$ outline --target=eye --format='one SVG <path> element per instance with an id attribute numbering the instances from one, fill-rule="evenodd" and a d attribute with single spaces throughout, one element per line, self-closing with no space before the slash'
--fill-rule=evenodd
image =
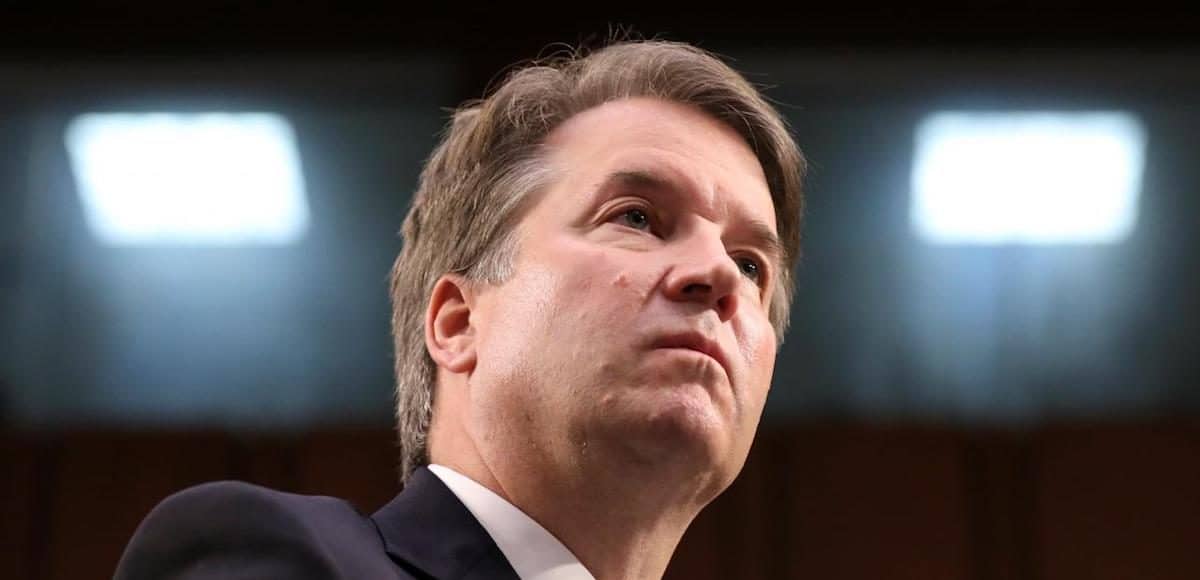
<path id="1" fill-rule="evenodd" d="M 640 209 L 632 208 L 621 213 L 618 218 L 621 223 L 626 226 L 638 230 L 649 230 L 651 226 L 650 219 L 646 212 Z"/>
<path id="2" fill-rule="evenodd" d="M 746 257 L 736 257 L 734 260 L 742 274 L 755 282 L 759 282 L 762 276 L 762 269 L 759 263 L 755 259 Z"/>

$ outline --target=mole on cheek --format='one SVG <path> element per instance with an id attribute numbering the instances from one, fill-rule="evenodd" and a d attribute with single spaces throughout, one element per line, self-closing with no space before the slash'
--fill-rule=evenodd
<path id="1" fill-rule="evenodd" d="M 650 289 L 640 282 L 635 284 L 635 277 L 629 273 L 625 272 L 620 272 L 612 281 L 612 286 L 630 292 L 639 301 L 645 301 L 649 295 Z"/>

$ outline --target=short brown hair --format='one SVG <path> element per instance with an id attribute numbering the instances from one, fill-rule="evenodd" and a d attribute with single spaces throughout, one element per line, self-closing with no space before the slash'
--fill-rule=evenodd
<path id="1" fill-rule="evenodd" d="M 488 97 L 459 108 L 426 165 L 402 229 L 404 244 L 391 272 L 392 326 L 395 349 L 397 427 L 401 453 L 401 480 L 405 480 L 418 467 L 428 463 L 427 434 L 431 420 L 436 367 L 424 344 L 424 317 L 432 287 L 442 274 L 459 273 L 469 280 L 497 284 L 509 276 L 517 245 L 511 235 L 532 193 L 544 187 L 553 176 L 542 160 L 543 142 L 549 133 L 574 115 L 610 101 L 636 97 L 652 97 L 696 107 L 734 129 L 753 150 L 764 170 L 776 213 L 776 227 L 784 248 L 784 264 L 769 312 L 779 342 L 786 331 L 794 284 L 791 266 L 798 257 L 804 159 L 781 116 L 745 78 L 709 52 L 685 44 L 657 41 L 619 41 L 586 55 L 581 52 L 550 58 L 516 70 Z"/>

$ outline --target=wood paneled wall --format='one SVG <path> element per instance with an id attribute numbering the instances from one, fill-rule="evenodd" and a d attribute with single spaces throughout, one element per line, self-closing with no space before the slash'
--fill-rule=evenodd
<path id="1" fill-rule="evenodd" d="M 1058 580 L 1121 578 L 1190 579 L 1200 574 L 1200 424 L 1063 424 L 1023 433 L 960 430 L 923 426 L 821 425 L 763 429 L 738 480 L 695 521 L 678 549 L 667 576 L 671 579 L 786 578 L 997 580 L 1003 578 Z M 6 433 L 0 442 L 3 477 L 0 481 L 0 577 L 42 579 L 108 578 L 140 519 L 162 498 L 186 486 L 215 479 L 240 479 L 295 492 L 344 497 L 369 514 L 397 493 L 392 432 L 386 429 L 331 429 L 294 436 L 242 436 L 216 432 L 132 432 Z"/>

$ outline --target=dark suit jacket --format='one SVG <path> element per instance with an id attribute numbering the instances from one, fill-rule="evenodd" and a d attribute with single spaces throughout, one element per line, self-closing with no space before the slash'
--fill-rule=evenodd
<path id="1" fill-rule="evenodd" d="M 161 579 L 344 579 L 518 579 L 515 572 L 483 527 L 443 483 L 429 469 L 421 468 L 414 473 L 404 490 L 370 518 L 363 516 L 345 501 L 329 497 L 293 495 L 245 483 L 227 481 L 200 485 L 172 495 L 155 507 L 137 529 L 119 563 L 115 577 L 119 580 Z"/>

